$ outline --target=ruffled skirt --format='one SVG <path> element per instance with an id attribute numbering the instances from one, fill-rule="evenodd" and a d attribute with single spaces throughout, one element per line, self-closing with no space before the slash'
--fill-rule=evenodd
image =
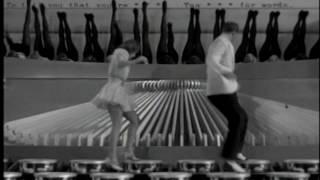
<path id="1" fill-rule="evenodd" d="M 130 95 L 129 94 L 129 90 L 125 87 L 124 82 L 120 80 L 115 80 L 117 81 L 110 81 L 104 85 L 97 95 L 93 98 L 91 102 L 98 108 L 101 109 L 107 109 L 108 105 L 119 105 L 124 112 L 131 111 L 133 111 L 135 107 L 134 101 Z"/>

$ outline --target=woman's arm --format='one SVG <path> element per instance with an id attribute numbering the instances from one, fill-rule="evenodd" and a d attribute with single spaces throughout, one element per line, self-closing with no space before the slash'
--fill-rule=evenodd
<path id="1" fill-rule="evenodd" d="M 148 64 L 148 61 L 146 57 L 144 56 L 140 56 L 135 59 L 128 61 L 119 61 L 119 62 L 118 66 L 120 67 L 129 66 L 129 65 L 141 63 Z"/>

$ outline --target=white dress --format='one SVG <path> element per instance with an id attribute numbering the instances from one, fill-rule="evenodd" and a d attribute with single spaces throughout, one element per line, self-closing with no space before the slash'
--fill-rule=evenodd
<path id="1" fill-rule="evenodd" d="M 124 112 L 133 111 L 135 107 L 134 101 L 129 94 L 129 90 L 125 86 L 125 82 L 129 75 L 130 67 L 126 66 L 120 67 L 119 64 L 120 61 L 129 61 L 129 53 L 125 49 L 117 48 L 111 56 L 111 60 L 109 65 L 108 74 L 108 81 L 102 88 L 99 92 L 93 99 L 91 102 L 97 107 L 101 109 L 107 109 L 107 105 L 119 105 Z"/>

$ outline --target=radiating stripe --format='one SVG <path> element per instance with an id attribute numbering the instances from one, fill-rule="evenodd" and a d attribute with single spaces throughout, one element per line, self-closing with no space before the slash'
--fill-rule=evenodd
<path id="1" fill-rule="evenodd" d="M 137 106 L 136 111 L 141 120 L 137 132 L 138 141 L 137 144 L 144 145 L 151 142 L 151 145 L 169 145 L 170 142 L 175 146 L 204 145 L 220 145 L 225 138 L 228 131 L 227 120 L 208 100 L 205 93 L 205 83 L 197 80 L 149 80 L 147 81 L 138 81 L 128 83 L 128 87 L 136 91 L 133 97 Z M 111 120 L 109 114 L 106 110 L 97 109 L 93 104 L 89 103 L 80 104 L 28 117 L 5 123 L 4 128 L 5 139 L 22 144 L 47 145 L 62 145 L 103 146 L 108 144 L 107 140 L 111 132 Z M 319 112 L 314 111 L 274 101 L 245 94 L 238 93 L 240 103 L 247 112 L 249 119 L 248 129 L 245 141 L 251 145 L 257 145 L 314 144 L 319 142 Z M 123 118 L 120 134 L 120 143 L 124 146 L 128 138 L 128 130 L 130 122 Z"/>

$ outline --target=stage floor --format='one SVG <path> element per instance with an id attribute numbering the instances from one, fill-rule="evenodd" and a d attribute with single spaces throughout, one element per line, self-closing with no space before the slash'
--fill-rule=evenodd
<path id="1" fill-rule="evenodd" d="M 63 161 L 74 159 L 103 159 L 106 155 L 108 151 L 108 147 L 76 147 L 36 146 L 9 146 L 4 146 L 4 157 L 15 160 L 26 158 L 51 158 Z M 178 160 L 183 159 L 206 159 L 221 160 L 219 155 L 221 148 L 217 147 L 137 147 L 136 152 L 137 156 L 144 159 L 162 160 L 167 163 L 174 163 Z M 302 158 L 306 159 L 310 158 L 315 159 L 319 159 L 319 145 L 312 145 L 308 146 L 245 146 L 244 153 L 248 158 L 255 159 L 266 159 L 272 161 L 281 161 L 285 159 L 292 159 Z M 119 151 L 120 160 L 124 148 L 120 146 Z"/>

